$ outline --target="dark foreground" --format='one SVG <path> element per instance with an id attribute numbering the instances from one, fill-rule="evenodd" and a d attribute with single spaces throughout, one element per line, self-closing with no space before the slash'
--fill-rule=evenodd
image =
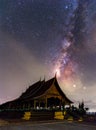
<path id="1" fill-rule="evenodd" d="M 39 122 L 41 121 L 37 122 L 12 122 L 14 123 L 10 122 L 12 123 L 5 121 L 6 122 L 2 121 L 0 123 L 1 123 L 0 126 L 0 130 L 96 130 L 96 126 L 95 124 L 91 124 L 82 122 L 78 122 L 66 121 L 47 121 L 43 122 L 45 121 L 41 122 L 43 121 Z"/>

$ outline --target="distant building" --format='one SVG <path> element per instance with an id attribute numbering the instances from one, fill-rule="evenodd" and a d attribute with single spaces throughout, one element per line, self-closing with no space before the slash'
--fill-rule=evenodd
<path id="1" fill-rule="evenodd" d="M 69 100 L 65 94 L 64 94 L 59 85 L 57 81 L 57 80 L 56 76 L 51 79 L 47 81 L 43 80 L 42 82 L 41 80 L 37 82 L 30 86 L 29 87 L 24 93 L 22 93 L 20 97 L 12 101 L 10 101 L 1 105 L 0 104 L 0 109 L 24 109 L 28 110 L 37 109 L 53 109 L 58 108 L 58 109 L 60 108 L 61 110 L 62 106 L 67 105 L 71 105 L 69 104 L 73 103 L 70 99 Z"/>

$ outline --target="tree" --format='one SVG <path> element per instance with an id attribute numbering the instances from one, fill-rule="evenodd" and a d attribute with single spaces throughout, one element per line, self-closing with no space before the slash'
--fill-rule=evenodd
<path id="1" fill-rule="evenodd" d="M 84 116 L 86 113 L 86 111 L 85 106 L 83 100 L 80 104 L 79 102 L 78 110 L 80 111 L 78 111 L 80 116 Z"/>

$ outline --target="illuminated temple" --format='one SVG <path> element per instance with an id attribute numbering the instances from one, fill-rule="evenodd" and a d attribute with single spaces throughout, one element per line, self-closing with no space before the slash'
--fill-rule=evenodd
<path id="1" fill-rule="evenodd" d="M 0 104 L 0 109 L 25 109 L 29 110 L 36 109 L 44 109 L 42 108 L 47 109 L 58 108 L 58 109 L 65 105 L 69 105 L 73 102 L 71 100 L 67 98 L 67 97 L 61 89 L 57 81 L 57 80 L 56 76 L 51 79 L 47 81 L 43 80 L 42 82 L 41 80 L 37 82 L 30 86 L 29 87 L 24 93 L 22 93 L 20 97 L 12 101 L 7 102 L 1 105 Z"/>

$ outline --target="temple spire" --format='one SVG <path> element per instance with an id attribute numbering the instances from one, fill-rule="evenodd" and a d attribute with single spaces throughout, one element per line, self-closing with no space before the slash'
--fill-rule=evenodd
<path id="1" fill-rule="evenodd" d="M 44 82 L 45 80 L 45 74 L 44 76 Z"/>
<path id="2" fill-rule="evenodd" d="M 57 76 L 57 71 L 55 74 L 55 80 Z"/>

